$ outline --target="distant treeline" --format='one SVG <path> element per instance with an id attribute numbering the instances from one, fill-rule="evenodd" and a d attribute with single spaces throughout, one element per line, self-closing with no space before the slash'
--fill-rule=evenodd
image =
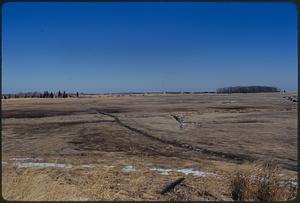
<path id="1" fill-rule="evenodd" d="M 2 98 L 4 99 L 17 98 L 62 98 L 75 97 L 79 97 L 79 93 L 77 91 L 76 95 L 75 93 L 66 93 L 64 90 L 63 92 L 59 91 L 56 93 L 45 91 L 43 93 L 37 92 L 28 92 L 24 93 L 22 92 L 15 94 L 2 94 Z"/>
<path id="2" fill-rule="evenodd" d="M 255 93 L 272 92 L 278 92 L 281 90 L 276 87 L 268 86 L 234 86 L 236 87 L 231 87 L 219 88 L 217 89 L 217 93 Z"/>
<path id="3" fill-rule="evenodd" d="M 55 93 L 47 91 L 42 92 L 44 93 L 38 92 L 25 92 L 27 93 L 22 92 L 15 94 L 2 94 L 2 99 L 19 98 L 61 98 L 74 97 L 78 97 L 80 96 L 84 97 L 88 95 L 114 95 L 118 96 L 125 95 L 134 96 L 138 95 L 157 94 L 202 94 L 211 93 L 215 93 L 217 92 L 207 91 L 200 91 L 196 92 L 188 91 L 176 91 L 148 92 L 129 92 L 109 93 L 104 93 L 100 94 L 94 93 L 66 93 L 64 90 L 63 92 L 59 91 Z"/>
<path id="4" fill-rule="evenodd" d="M 213 93 L 217 93 L 215 92 L 204 91 L 200 92 L 184 91 L 160 91 L 155 92 L 123 92 L 117 93 L 119 92 L 113 93 L 103 93 L 103 95 L 138 95 L 155 94 L 198 94 Z"/>
<path id="5" fill-rule="evenodd" d="M 134 92 L 112 93 L 103 93 L 103 95 L 137 95 L 142 94 L 140 95 L 153 94 L 197 94 L 218 93 L 249 93 L 270 92 L 278 92 L 281 90 L 276 87 L 264 86 L 234 86 L 236 87 L 232 87 L 218 88 L 216 92 L 208 91 L 196 91 L 192 92 L 188 91 L 176 91 L 154 92 Z M 68 93 L 64 91 L 62 93 L 61 91 L 55 92 L 44 91 L 43 93 L 35 91 L 36 92 L 28 92 L 24 93 L 22 92 L 14 94 L 2 94 L 2 98 L 4 99 L 17 98 L 61 98 L 76 97 L 88 95 L 99 95 L 97 94 L 89 94 L 81 93 L 79 94 L 78 92 L 74 93 Z"/>
<path id="6" fill-rule="evenodd" d="M 197 92 L 183 91 L 184 92 L 176 91 L 167 91 L 163 93 L 170 94 L 199 94 L 212 93 L 216 93 L 214 92 L 205 91 Z"/>

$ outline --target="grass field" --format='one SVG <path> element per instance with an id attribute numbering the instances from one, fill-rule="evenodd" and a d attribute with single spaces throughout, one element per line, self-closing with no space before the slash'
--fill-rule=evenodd
<path id="1" fill-rule="evenodd" d="M 297 94 L 287 93 L 258 93 L 254 94 L 189 94 L 175 95 L 161 94 L 112 96 L 108 95 L 96 95 L 88 97 L 59 99 L 12 99 L 2 100 L 2 194 L 5 199 L 12 200 L 232 200 L 231 179 L 238 170 L 253 170 L 261 163 L 272 162 L 282 169 L 276 174 L 281 177 L 280 184 L 288 184 L 292 188 L 297 188 L 297 103 L 289 101 L 286 97 Z M 182 182 L 162 195 L 162 190 L 169 184 L 181 178 L 185 178 Z M 289 199 L 295 197 L 283 196 L 278 199 Z"/>

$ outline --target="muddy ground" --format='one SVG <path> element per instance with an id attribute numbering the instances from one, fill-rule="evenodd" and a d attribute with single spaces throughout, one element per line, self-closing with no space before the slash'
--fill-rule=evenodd
<path id="1" fill-rule="evenodd" d="M 131 166 L 136 170 L 125 173 L 137 173 L 138 167 L 151 169 L 158 168 L 176 170 L 187 168 L 217 174 L 230 174 L 239 166 L 259 161 L 274 161 L 283 168 L 286 175 L 295 178 L 297 169 L 297 103 L 291 101 L 286 98 L 294 94 L 270 93 L 258 94 L 213 94 L 191 95 L 175 95 L 101 96 L 96 96 L 80 98 L 54 99 L 18 99 L 2 100 L 2 163 L 5 163 L 4 170 L 14 170 L 8 166 L 17 165 L 15 158 L 35 159 L 51 162 L 75 165 L 113 166 L 122 173 L 122 168 Z M 172 175 L 161 174 L 156 171 L 152 170 L 150 179 L 165 183 L 172 179 Z M 220 194 L 213 197 L 217 199 L 227 199 Z M 166 195 L 161 195 L 153 199 L 165 199 Z"/>

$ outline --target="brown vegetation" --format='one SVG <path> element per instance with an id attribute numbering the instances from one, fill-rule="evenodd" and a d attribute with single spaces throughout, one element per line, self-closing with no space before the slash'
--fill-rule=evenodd
<path id="1" fill-rule="evenodd" d="M 291 193 L 268 188 L 274 188 L 274 183 L 278 182 L 268 170 L 256 170 L 249 166 L 249 174 L 266 173 L 259 176 L 272 177 L 263 182 L 254 182 L 255 188 L 248 185 L 254 181 L 244 174 L 243 170 L 228 181 L 227 177 L 233 174 L 236 167 L 246 168 L 253 162 L 274 159 L 282 169 L 282 178 L 288 180 L 297 176 L 297 105 L 283 97 L 293 94 L 268 93 L 269 94 L 221 94 L 143 95 L 134 96 L 92 95 L 79 98 L 27 98 L 2 100 L 2 161 L 6 163 L 3 167 L 3 196 L 10 200 L 69 200 L 78 199 L 101 200 L 232 200 L 232 191 L 236 192 L 239 199 L 290 199 L 288 193 L 294 197 L 293 188 L 289 186 Z M 25 158 L 24 162 L 33 162 L 58 163 L 72 165 L 70 169 L 46 168 L 41 169 L 27 168 L 16 168 L 15 164 L 21 161 L 14 158 Z M 164 195 L 160 194 L 164 187 L 181 178 L 185 179 Z M 167 175 L 151 170 L 155 167 L 173 171 Z M 177 171 L 181 169 L 189 169 L 200 172 L 198 176 L 191 173 L 187 174 Z M 121 170 L 128 165 L 135 167 L 135 171 L 126 173 Z M 95 168 L 84 168 L 80 166 L 93 164 Z M 274 197 L 274 191 L 284 195 Z"/>
<path id="2" fill-rule="evenodd" d="M 245 170 L 239 170 L 231 177 L 230 187 L 233 200 L 244 201 L 254 200 L 257 201 L 276 201 L 289 200 L 296 197 L 296 187 L 291 185 L 288 181 L 284 180 L 281 175 L 281 169 L 276 164 L 272 163 L 265 163 L 256 165 Z"/>

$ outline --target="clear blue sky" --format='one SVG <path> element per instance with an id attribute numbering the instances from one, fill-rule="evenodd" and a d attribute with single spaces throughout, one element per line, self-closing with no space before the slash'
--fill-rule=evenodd
<path id="1" fill-rule="evenodd" d="M 270 85 L 292 91 L 297 90 L 297 31 L 297 9 L 295 4 L 289 3 L 131 3 L 35 3 L 7 3 L 3 6 L 2 33 L 2 89 L 3 93 L 8 93 L 32 91 L 56 91 L 60 90 L 86 92 L 159 91 L 213 91 L 219 87 L 241 85 Z"/>

